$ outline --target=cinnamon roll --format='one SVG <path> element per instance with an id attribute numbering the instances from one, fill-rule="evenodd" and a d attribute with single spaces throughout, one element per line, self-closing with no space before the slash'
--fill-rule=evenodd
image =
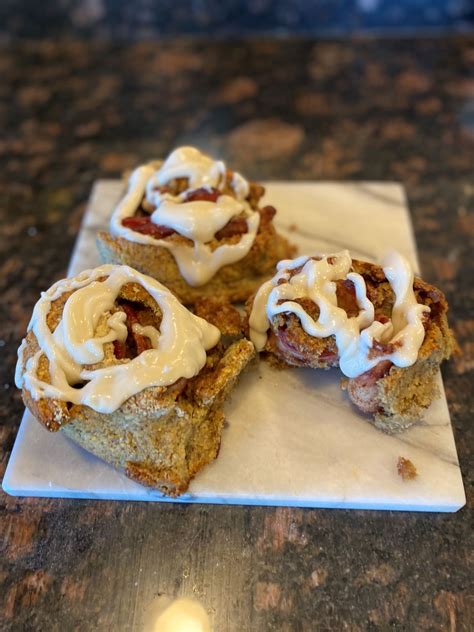
<path id="1" fill-rule="evenodd" d="M 130 175 L 127 192 L 112 214 L 109 232 L 100 232 L 97 242 L 103 262 L 126 264 L 162 282 L 187 305 L 208 296 L 233 301 L 244 301 L 269 276 L 278 260 L 294 255 L 294 248 L 276 231 L 272 221 L 276 211 L 272 206 L 258 206 L 265 190 L 261 185 L 249 182 L 239 173 L 229 170 L 222 161 L 216 161 L 193 147 L 182 147 L 173 151 L 164 162 L 152 162 L 139 167 Z"/>
<path id="2" fill-rule="evenodd" d="M 262 286 L 247 304 L 250 337 L 258 351 L 266 353 L 284 365 L 327 369 L 338 366 L 344 375 L 343 386 L 358 409 L 373 416 L 374 424 L 388 432 L 400 430 L 418 421 L 437 393 L 435 379 L 441 362 L 450 356 L 456 345 L 447 321 L 447 302 L 441 291 L 416 277 L 407 261 L 399 253 L 391 252 L 386 255 L 381 266 L 351 259 L 348 250 L 331 255 L 307 257 L 281 261 L 273 278 Z"/>
<path id="3" fill-rule="evenodd" d="M 187 310 L 171 292 L 158 282 L 127 266 L 105 265 L 58 282 L 43 294 L 35 306 L 26 337 L 20 346 L 16 374 L 16 384 L 22 391 L 24 402 L 36 418 L 50 431 L 60 431 L 86 449 L 125 472 L 130 478 L 174 496 L 185 492 L 193 475 L 217 456 L 223 424 L 223 401 L 242 371 L 254 355 L 253 345 L 245 339 L 237 339 L 239 331 L 234 327 L 226 343 L 219 328 Z"/>

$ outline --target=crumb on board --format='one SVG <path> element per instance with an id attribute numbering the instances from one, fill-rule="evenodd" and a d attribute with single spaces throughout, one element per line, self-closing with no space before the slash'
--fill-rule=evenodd
<path id="1" fill-rule="evenodd" d="M 297 224 L 293 223 L 292 223 L 288 225 L 287 230 L 290 232 L 295 232 L 298 228 Z"/>
<path id="2" fill-rule="evenodd" d="M 400 456 L 397 463 L 397 468 L 398 474 L 402 477 L 403 481 L 412 480 L 417 476 L 417 471 L 414 465 L 410 460 Z"/>

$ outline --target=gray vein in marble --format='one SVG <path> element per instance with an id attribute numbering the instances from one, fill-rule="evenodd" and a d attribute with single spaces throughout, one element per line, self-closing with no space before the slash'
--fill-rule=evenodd
<path id="1" fill-rule="evenodd" d="M 277 221 L 275 223 L 277 228 L 284 231 L 290 240 L 292 235 L 296 234 L 304 238 L 326 243 L 330 246 L 332 253 L 336 250 L 348 250 L 353 252 L 354 250 L 351 246 L 346 243 L 341 242 L 331 239 L 326 238 L 325 236 L 320 234 L 316 235 L 308 231 L 303 230 L 298 227 L 292 228 Z M 375 258 L 373 254 L 357 249 L 357 252 L 362 256 L 369 260 L 374 260 Z"/>
<path id="2" fill-rule="evenodd" d="M 434 450 L 426 446 L 423 442 L 415 441 L 410 441 L 407 437 L 402 434 L 395 434 L 391 435 L 398 443 L 402 443 L 408 446 L 421 450 L 426 453 L 430 454 L 436 458 L 442 461 L 459 469 L 460 467 L 458 461 L 450 458 L 442 454 L 440 450 Z"/>
<path id="3" fill-rule="evenodd" d="M 401 200 L 396 200 L 392 197 L 375 191 L 371 188 L 370 183 L 364 184 L 357 184 L 354 188 L 373 198 L 377 199 L 387 204 L 401 208 L 405 208 L 405 204 Z"/>

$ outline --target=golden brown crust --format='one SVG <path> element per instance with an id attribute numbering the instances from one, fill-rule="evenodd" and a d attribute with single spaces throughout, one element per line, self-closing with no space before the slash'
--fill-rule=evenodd
<path id="1" fill-rule="evenodd" d="M 47 399 L 34 400 L 27 388 L 22 388 L 22 398 L 25 405 L 39 421 L 50 431 L 57 431 L 63 423 L 67 423 L 69 419 L 69 411 L 67 403 L 59 400 Z M 23 373 L 29 359 L 39 351 L 39 346 L 36 337 L 30 330 L 25 339 L 25 345 L 23 355 L 23 363 L 21 371 Z M 38 378 L 50 384 L 49 366 L 49 362 L 46 356 L 42 355 L 38 363 L 37 372 Z"/>
<path id="2" fill-rule="evenodd" d="M 237 337 L 242 336 L 243 332 L 243 327 L 242 318 L 238 310 L 230 303 L 216 298 L 210 297 L 211 298 L 201 299 L 194 304 L 193 309 L 193 313 L 209 322 L 218 328 L 222 335 Z"/>
<path id="3" fill-rule="evenodd" d="M 242 339 L 232 344 L 231 346 L 218 361 L 211 371 L 202 371 L 191 383 L 192 394 L 195 401 L 201 405 L 208 406 L 222 393 L 228 393 L 231 389 L 237 378 L 251 359 L 255 356 L 255 351 L 253 345 L 248 340 Z"/>
<path id="4" fill-rule="evenodd" d="M 211 462 L 217 457 L 219 450 L 221 433 L 224 423 L 224 416 L 221 408 L 210 412 L 199 424 L 195 423 L 183 425 L 176 434 L 187 437 L 185 442 L 178 444 L 183 450 L 186 459 L 181 458 L 174 463 L 172 467 L 161 467 L 154 461 L 147 460 L 141 461 L 127 461 L 124 467 L 126 475 L 140 484 L 150 487 L 157 487 L 168 496 L 175 497 L 186 491 L 192 478 L 206 465 Z M 179 453 L 177 441 L 171 441 L 171 449 L 174 454 Z M 163 432 L 159 438 L 161 447 L 163 443 Z M 173 462 L 173 456 L 170 452 L 170 461 Z"/>
<path id="5" fill-rule="evenodd" d="M 245 367 L 254 356 L 254 349 L 250 342 L 242 340 L 231 345 L 220 359 L 215 367 L 186 382 L 185 388 L 180 388 L 178 395 L 169 407 L 150 407 L 153 397 L 152 389 L 143 390 L 140 405 L 130 399 L 112 414 L 102 414 L 85 407 L 71 410 L 71 421 L 61 429 L 69 437 L 94 454 L 125 472 L 127 476 L 140 483 L 160 490 L 167 495 L 176 496 L 186 491 L 190 481 L 197 472 L 217 456 L 224 419 L 222 407 L 224 400 Z"/>

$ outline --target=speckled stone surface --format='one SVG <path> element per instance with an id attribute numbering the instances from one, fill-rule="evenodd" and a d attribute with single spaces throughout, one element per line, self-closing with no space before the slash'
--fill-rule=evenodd
<path id="1" fill-rule="evenodd" d="M 115 177 L 142 159 L 163 155 L 177 143 L 196 143 L 226 158 L 252 178 L 270 179 L 401 180 L 407 188 L 424 276 L 445 290 L 452 307 L 451 319 L 463 351 L 443 371 L 469 506 L 452 516 L 343 511 L 140 504 L 107 502 L 1 498 L 0 541 L 2 547 L 0 609 L 3 630 L 140 630 L 147 609 L 158 594 L 194 596 L 208 609 L 216 630 L 469 630 L 474 628 L 470 567 L 472 560 L 472 371 L 474 366 L 473 273 L 474 37 L 431 40 L 320 42 L 297 40 L 214 43 L 143 43 L 125 46 L 74 42 L 38 42 L 0 50 L 0 173 L 2 330 L 1 397 L 2 472 L 5 467 L 23 408 L 12 381 L 16 350 L 39 292 L 64 274 L 92 181 L 99 177 Z"/>

